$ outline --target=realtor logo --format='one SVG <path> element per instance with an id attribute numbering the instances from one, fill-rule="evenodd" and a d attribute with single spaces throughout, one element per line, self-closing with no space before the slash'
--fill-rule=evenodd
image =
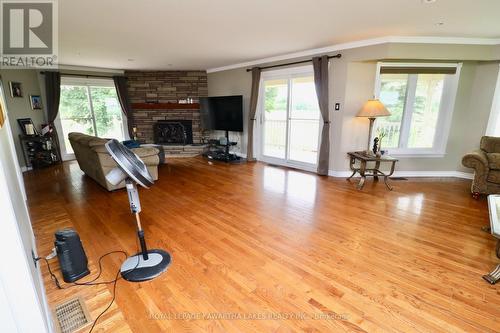
<path id="1" fill-rule="evenodd" d="M 53 67 L 56 65 L 57 37 L 57 4 L 55 0 L 35 1 L 16 1 L 0 0 L 1 6 L 1 16 L 2 20 L 1 29 L 1 58 L 0 67 L 32 68 L 35 67 Z"/>

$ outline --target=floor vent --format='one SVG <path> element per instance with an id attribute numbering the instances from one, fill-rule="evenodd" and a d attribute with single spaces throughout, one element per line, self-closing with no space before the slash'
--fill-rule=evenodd
<path id="1" fill-rule="evenodd" d="M 64 333 L 72 333 L 86 325 L 90 323 L 90 317 L 82 298 L 78 297 L 56 306 L 54 311 L 58 324 L 59 328 L 59 332 Z"/>
<path id="2" fill-rule="evenodd" d="M 405 177 L 404 177 L 390 177 L 391 180 L 398 181 L 404 181 L 409 179 Z"/>

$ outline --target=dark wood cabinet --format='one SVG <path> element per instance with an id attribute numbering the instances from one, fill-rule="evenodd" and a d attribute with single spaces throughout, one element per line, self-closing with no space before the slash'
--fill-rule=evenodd
<path id="1" fill-rule="evenodd" d="M 19 137 L 25 161 L 26 167 L 33 168 L 40 168 L 52 165 L 61 162 L 61 158 L 59 153 L 57 137 L 56 139 L 53 134 L 42 136 L 32 135 L 34 136 L 24 135 L 20 135 Z"/>

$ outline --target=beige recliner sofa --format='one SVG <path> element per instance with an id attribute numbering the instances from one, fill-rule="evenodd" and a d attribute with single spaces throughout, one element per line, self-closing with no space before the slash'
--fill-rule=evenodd
<path id="1" fill-rule="evenodd" d="M 465 155 L 462 159 L 462 164 L 467 167 L 475 169 L 471 190 L 472 194 L 476 199 L 481 194 L 489 194 L 500 193 L 500 137 L 482 136 L 480 143 L 480 149 L 474 151 Z"/>
<path id="2" fill-rule="evenodd" d="M 99 138 L 81 133 L 73 132 L 68 134 L 68 137 L 81 170 L 98 183 L 109 191 L 126 187 L 124 181 L 115 186 L 111 184 L 106 180 L 105 175 L 118 165 L 112 158 L 104 146 L 108 139 Z M 150 147 L 146 148 L 135 148 L 131 150 L 142 159 L 146 165 L 150 173 L 156 181 L 158 178 L 159 150 L 155 148 Z"/>

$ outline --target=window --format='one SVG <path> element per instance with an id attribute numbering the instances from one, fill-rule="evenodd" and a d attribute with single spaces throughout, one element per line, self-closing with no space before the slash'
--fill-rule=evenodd
<path id="1" fill-rule="evenodd" d="M 107 138 L 114 138 L 121 141 L 127 138 L 126 121 L 122 115 L 122 111 L 117 96 L 113 81 L 106 79 L 91 80 L 87 79 L 62 78 L 60 102 L 58 117 L 58 131 L 63 147 L 62 152 L 66 159 L 72 158 L 73 151 L 68 139 L 69 132 L 79 132 L 95 136 Z"/>
<path id="2" fill-rule="evenodd" d="M 487 128 L 486 135 L 500 137 L 500 70 L 499 70 L 493 99 L 492 106 L 489 119 Z"/>
<path id="3" fill-rule="evenodd" d="M 320 114 L 311 65 L 264 72 L 261 83 L 260 118 L 260 150 L 259 159 L 269 162 L 301 168 L 314 170 L 317 163 L 320 126 Z"/>
<path id="4" fill-rule="evenodd" d="M 382 149 L 386 149 L 395 155 L 444 155 L 458 83 L 460 64 L 419 64 L 379 63 L 377 67 L 377 78 L 375 94 L 391 113 L 389 117 L 380 117 L 376 121 L 374 136 L 385 135 L 381 143 Z"/>

